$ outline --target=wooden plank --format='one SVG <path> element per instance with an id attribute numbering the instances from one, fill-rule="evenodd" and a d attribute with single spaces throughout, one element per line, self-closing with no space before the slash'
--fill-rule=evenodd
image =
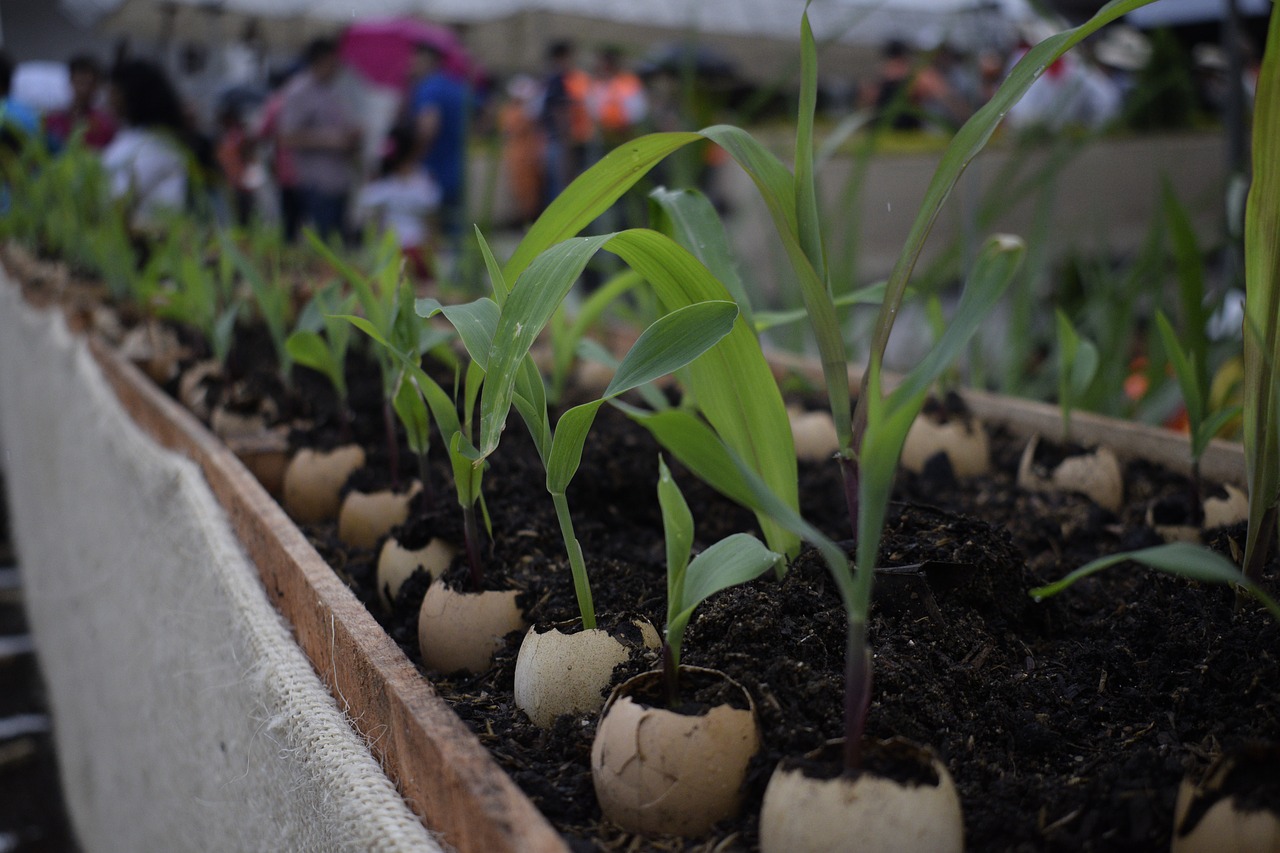
<path id="1" fill-rule="evenodd" d="M 120 401 L 135 421 L 160 444 L 196 460 L 253 562 L 257 565 L 270 599 L 292 625 L 298 642 L 345 712 L 425 826 L 459 851 L 539 851 L 567 853 L 565 842 L 495 762 L 480 743 L 313 548 L 290 519 L 234 455 L 198 421 L 135 368 L 99 341 L 90 340 L 90 348 Z"/>
<path id="2" fill-rule="evenodd" d="M 1122 461 L 1144 459 L 1185 475 L 1191 470 L 1190 442 L 1187 436 L 1164 428 L 1117 419 L 1089 412 L 1074 411 L 1071 420 L 1074 440 L 1085 445 L 1103 444 L 1112 449 Z M 1016 436 L 1027 438 L 1036 433 L 1056 441 L 1062 438 L 1062 411 L 1055 405 L 1011 397 L 974 389 L 961 389 L 959 393 L 973 413 L 990 425 L 1002 425 Z M 1240 443 L 1214 439 L 1201 457 L 1201 474 L 1206 481 L 1246 487 L 1244 451 Z M 819 387 L 824 387 L 821 366 L 816 360 L 774 351 L 768 355 L 776 377 L 799 376 Z M 852 393 L 857 395 L 862 373 L 860 365 L 849 368 L 849 386 Z M 890 389 L 900 381 L 900 377 L 886 374 L 885 386 Z"/>

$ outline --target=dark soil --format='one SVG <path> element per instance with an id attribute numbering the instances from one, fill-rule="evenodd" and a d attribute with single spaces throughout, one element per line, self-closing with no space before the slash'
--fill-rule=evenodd
<path id="1" fill-rule="evenodd" d="M 1041 604 L 1025 592 L 1103 554 L 1158 543 L 1142 519 L 1152 501 L 1187 492 L 1186 479 L 1140 461 L 1126 466 L 1127 507 L 1118 517 L 1077 496 L 1024 493 L 1013 485 L 1022 443 L 997 433 L 993 476 L 957 484 L 943 465 L 929 477 L 901 475 L 881 551 L 881 567 L 907 567 L 878 579 L 872 626 L 876 677 L 867 733 L 872 738 L 906 737 L 937 749 L 960 789 L 971 850 L 1166 850 L 1177 784 L 1226 749 L 1255 741 L 1280 739 L 1280 629 L 1258 607 L 1238 607 L 1231 591 L 1186 582 L 1130 566 L 1115 569 Z M 756 703 L 764 746 L 751 766 L 744 819 L 700 840 L 648 840 L 652 849 L 753 849 L 756 815 L 770 772 L 781 758 L 803 755 L 842 735 L 844 615 L 824 564 L 806 550 L 783 579 L 770 576 L 720 594 L 702 606 L 687 630 L 684 663 L 721 669 L 746 687 Z M 645 432 L 608 408 L 602 411 L 569 496 L 599 609 L 641 613 L 660 626 L 664 610 L 664 550 L 654 486 L 659 449 Z M 633 842 L 599 817 L 587 766 L 595 718 L 563 718 L 546 733 L 529 724 L 510 699 L 519 634 L 512 634 L 486 674 L 429 676 L 522 788 L 576 847 L 613 850 Z M 486 548 L 491 581 L 521 587 L 532 619 L 563 620 L 577 615 L 566 559 L 539 462 L 519 422 L 513 421 L 484 481 L 496 538 Z M 696 514 L 698 549 L 731 532 L 753 529 L 752 518 L 676 467 L 675 476 Z M 805 514 L 837 538 L 849 531 L 842 488 L 835 465 L 801 466 Z M 365 602 L 374 602 L 372 552 L 354 552 L 337 545 L 330 529 L 308 531 Z M 374 612 L 413 660 L 418 660 L 415 614 L 426 584 L 421 576 L 402 590 L 393 613 Z M 460 541 L 462 521 L 448 498 L 407 525 L 403 536 L 421 542 L 430 532 Z M 614 681 L 658 664 L 651 654 L 623 664 Z M 1244 536 L 1237 529 L 1216 539 L 1221 551 Z"/>

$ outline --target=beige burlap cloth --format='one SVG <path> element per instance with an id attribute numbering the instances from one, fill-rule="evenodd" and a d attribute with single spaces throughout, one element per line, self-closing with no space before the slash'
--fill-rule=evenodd
<path id="1" fill-rule="evenodd" d="M 109 390 L 85 345 L 69 333 L 59 315 L 31 309 L 0 271 L 0 451 L 31 626 L 46 679 L 67 803 L 78 837 L 87 851 L 434 851 L 440 849 L 402 800 L 321 683 L 278 615 L 195 464 L 157 446 L 133 424 Z"/>

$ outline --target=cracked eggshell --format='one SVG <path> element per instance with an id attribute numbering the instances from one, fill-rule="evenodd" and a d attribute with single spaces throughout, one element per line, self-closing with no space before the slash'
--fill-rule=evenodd
<path id="1" fill-rule="evenodd" d="M 221 367 L 216 360 L 209 359 L 197 363 L 182 373 L 178 386 L 178 397 L 185 407 L 201 419 L 207 419 L 210 415 L 208 380 L 221 376 Z"/>
<path id="2" fill-rule="evenodd" d="M 403 523 L 408 517 L 410 500 L 421 490 L 421 484 L 415 481 L 406 493 L 387 490 L 370 493 L 354 491 L 347 493 L 338 515 L 338 535 L 340 540 L 351 547 L 371 548 L 393 528 Z"/>
<path id="3" fill-rule="evenodd" d="M 760 846 L 762 853 L 841 853 L 845 851 L 872 850 L 887 853 L 960 853 L 963 849 L 963 821 L 958 793 L 944 765 L 930 750 L 912 745 L 922 761 L 929 763 L 937 777 L 937 784 L 909 785 L 866 771 L 855 777 L 811 778 L 799 768 L 778 767 L 771 777 L 764 796 L 760 818 Z"/>
<path id="4" fill-rule="evenodd" d="M 524 617 L 516 602 L 518 591 L 514 590 L 472 593 L 453 590 L 441 581 L 436 581 L 428 589 L 419 611 L 419 644 L 424 663 L 430 669 L 446 673 L 462 670 L 472 673 L 483 672 L 490 664 L 493 653 L 508 633 L 523 629 L 526 625 Z"/>
<path id="5" fill-rule="evenodd" d="M 901 465 L 907 470 L 918 474 L 922 472 L 927 461 L 941 451 L 945 453 L 956 476 L 961 477 L 981 476 L 989 472 L 991 464 L 989 443 L 985 427 L 977 419 L 953 417 L 944 423 L 922 412 L 911 425 L 901 455 Z"/>
<path id="6" fill-rule="evenodd" d="M 283 503 L 288 514 L 296 521 L 304 523 L 318 523 L 335 519 L 342 503 L 340 493 L 349 476 L 365 465 L 365 453 L 358 445 L 346 445 L 327 452 L 304 449 L 295 454 L 284 474 L 283 489 Z"/>
<path id="7" fill-rule="evenodd" d="M 420 566 L 435 580 L 448 568 L 458 549 L 441 538 L 433 537 L 421 548 L 414 550 L 405 549 L 395 538 L 387 538 L 380 551 L 376 569 L 376 580 L 379 597 L 384 606 L 389 609 L 402 584 Z"/>
<path id="8" fill-rule="evenodd" d="M 592 776 L 597 798 L 606 817 L 626 830 L 648 834 L 698 835 L 739 811 L 747 764 L 760 746 L 753 704 L 743 687 L 732 682 L 747 698 L 749 707 L 741 710 L 723 704 L 695 717 L 641 705 L 627 694 L 645 680 L 660 679 L 660 673 L 652 672 L 635 677 L 616 688 L 605 707 L 591 748 Z M 683 666 L 681 671 L 699 671 Z"/>
<path id="9" fill-rule="evenodd" d="M 829 413 L 820 411 L 809 412 L 788 406 L 787 412 L 790 422 L 794 441 L 797 459 L 809 462 L 821 462 L 829 459 L 839 450 L 839 445 L 834 421 Z"/>
<path id="10" fill-rule="evenodd" d="M 1122 469 L 1116 456 L 1109 448 L 1099 447 L 1090 453 L 1066 458 L 1046 478 L 1036 473 L 1033 462 L 1039 436 L 1033 436 L 1024 450 L 1019 465 L 1017 485 L 1025 490 L 1046 492 L 1051 491 L 1083 493 L 1101 507 L 1113 512 L 1119 511 L 1123 501 L 1123 488 Z"/>
<path id="11" fill-rule="evenodd" d="M 1224 788 L 1231 773 L 1246 764 L 1261 762 L 1249 772 L 1265 774 L 1274 772 L 1276 761 L 1280 756 L 1280 748 L 1270 746 L 1226 754 L 1216 762 L 1200 786 L 1185 778 L 1181 784 L 1176 801 L 1171 853 L 1280 853 L 1280 815 L 1273 806 L 1246 810 L 1239 808 L 1236 797 Z"/>
<path id="12" fill-rule="evenodd" d="M 559 715 L 595 713 L 603 706 L 614 669 L 629 658 L 631 644 L 601 629 L 573 630 L 581 620 L 541 631 L 531 626 L 520 646 L 514 673 L 514 702 L 538 727 L 549 728 Z M 661 644 L 656 629 L 646 620 L 636 619 L 632 622 L 641 632 L 643 646 L 656 650 Z"/>
<path id="13" fill-rule="evenodd" d="M 1202 527 L 1206 530 L 1235 524 L 1248 519 L 1248 499 L 1246 493 L 1232 485 L 1223 485 L 1227 497 L 1208 497 L 1203 504 L 1204 522 Z"/>

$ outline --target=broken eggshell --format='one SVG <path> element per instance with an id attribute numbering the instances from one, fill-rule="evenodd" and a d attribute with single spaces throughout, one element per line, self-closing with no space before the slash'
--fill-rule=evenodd
<path id="1" fill-rule="evenodd" d="M 1224 754 L 1209 769 L 1203 781 L 1198 785 L 1186 778 L 1181 784 L 1176 803 L 1171 853 L 1277 853 L 1280 849 L 1280 804 L 1274 802 L 1243 805 L 1241 795 L 1271 779 L 1280 760 L 1280 746 L 1259 745 Z"/>
<path id="2" fill-rule="evenodd" d="M 892 750 L 896 761 L 915 766 L 915 780 L 901 782 L 866 769 L 855 775 L 842 774 L 826 777 L 809 775 L 803 766 L 790 766 L 784 760 L 774 771 L 766 788 L 760 818 L 760 848 L 763 853 L 809 853 L 871 850 L 889 853 L 960 853 L 963 849 L 963 821 L 958 793 L 948 771 L 933 751 L 900 738 L 868 745 L 872 749 Z"/>
<path id="3" fill-rule="evenodd" d="M 985 427 L 977 420 L 968 416 L 951 416 L 944 421 L 928 412 L 923 412 L 912 422 L 901 455 L 902 468 L 917 474 L 923 471 L 927 462 L 939 453 L 945 454 L 955 475 L 959 477 L 971 477 L 984 475 L 990 471 L 990 448 Z"/>
<path id="4" fill-rule="evenodd" d="M 338 534 L 340 541 L 352 547 L 373 548 L 380 539 L 408 518 L 410 500 L 421 491 L 421 484 L 415 480 L 408 490 L 400 492 L 389 490 L 368 493 L 356 491 L 349 492 L 343 500 L 338 515 Z"/>
<path id="5" fill-rule="evenodd" d="M 514 672 L 514 702 L 537 726 L 548 729 L 559 715 L 595 713 L 603 706 L 614 669 L 627 660 L 634 645 L 628 638 L 615 635 L 601 628 L 580 630 L 581 619 L 542 630 L 537 626 L 530 627 L 520 646 Z M 649 622 L 638 618 L 632 622 L 639 629 L 643 646 L 654 650 L 660 646 L 659 634 Z"/>
<path id="6" fill-rule="evenodd" d="M 1204 518 L 1203 529 L 1209 530 L 1239 523 L 1248 519 L 1248 498 L 1245 492 L 1229 484 L 1225 484 L 1221 487 L 1225 492 L 1225 496 L 1211 496 L 1205 499 L 1203 505 Z"/>
<path id="7" fill-rule="evenodd" d="M 1040 437 L 1036 434 L 1029 441 L 1021 456 L 1017 478 L 1017 486 L 1028 491 L 1050 492 L 1074 492 L 1084 494 L 1101 507 L 1112 512 L 1119 511 L 1123 500 L 1123 483 L 1121 466 L 1116 456 L 1109 448 L 1099 447 L 1091 452 L 1067 457 L 1046 476 L 1037 472 L 1034 460 Z"/>
<path id="8" fill-rule="evenodd" d="M 808 462 L 820 462 L 830 459 L 839 449 L 837 434 L 831 414 L 823 411 L 807 411 L 794 407 L 788 407 L 787 412 L 790 422 L 794 441 L 797 459 Z"/>
<path id="9" fill-rule="evenodd" d="M 732 817 L 739 811 L 747 765 L 760 746 L 754 704 L 746 690 L 723 674 L 710 670 L 681 666 L 681 673 L 699 673 L 725 679 L 746 698 L 746 709 L 721 704 L 694 716 L 642 704 L 631 697 L 641 686 L 661 679 L 661 672 L 642 673 L 615 688 L 605 706 L 592 746 L 591 759 L 593 785 L 605 817 L 626 830 L 639 833 L 693 836 L 706 832 L 716 822 Z"/>
<path id="10" fill-rule="evenodd" d="M 417 568 L 422 567 L 434 581 L 448 568 L 458 549 L 441 538 L 432 537 L 425 546 L 414 550 L 406 549 L 395 537 L 388 537 L 381 548 L 376 567 L 377 587 L 380 599 L 385 607 L 389 609 L 404 581 L 410 577 Z"/>
<path id="11" fill-rule="evenodd" d="M 445 673 L 460 671 L 480 673 L 489 667 L 494 652 L 508 633 L 523 629 L 526 625 L 523 613 L 517 604 L 518 590 L 467 592 L 455 590 L 438 579 L 427 590 L 419 611 L 418 636 L 424 666 Z"/>
<path id="12" fill-rule="evenodd" d="M 341 490 L 348 478 L 365 464 L 365 452 L 358 445 L 345 445 L 329 451 L 304 449 L 295 454 L 284 473 L 283 490 L 284 508 L 295 521 L 303 523 L 318 523 L 331 520 L 337 517 L 341 504 Z"/>

